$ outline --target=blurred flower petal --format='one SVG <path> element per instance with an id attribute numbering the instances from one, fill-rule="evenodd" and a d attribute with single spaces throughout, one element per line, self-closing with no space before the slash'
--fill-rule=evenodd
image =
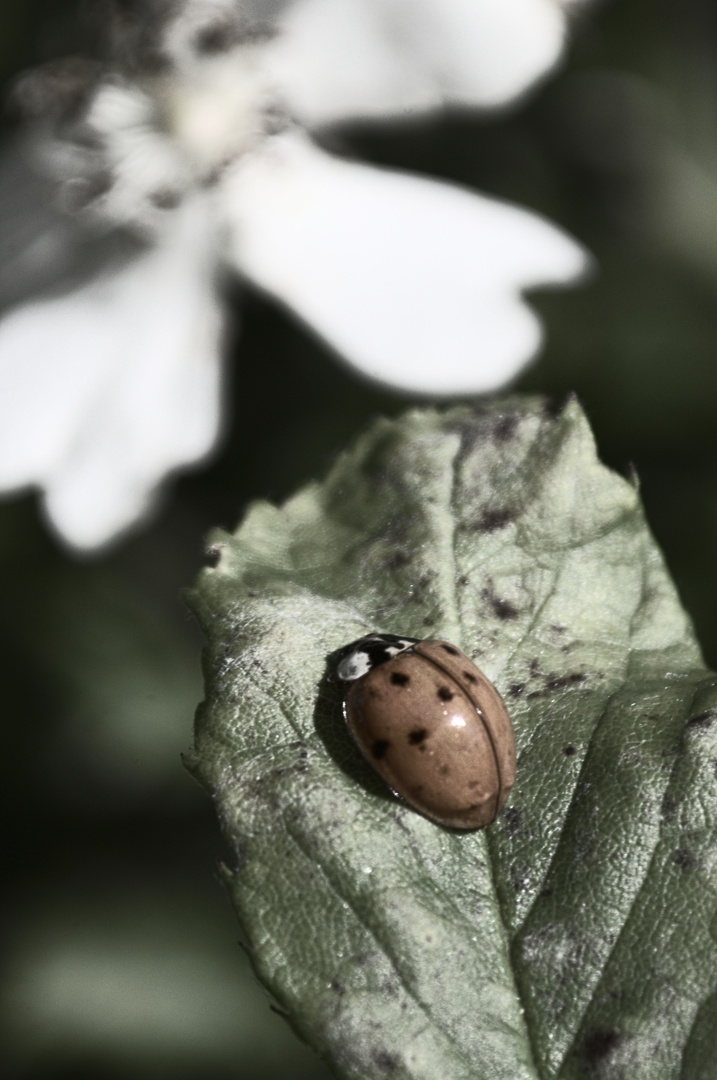
<path id="1" fill-rule="evenodd" d="M 42 488 L 47 512 L 59 534 L 78 549 L 101 546 L 146 514 L 165 475 L 204 456 L 213 447 L 219 424 L 220 318 L 213 277 L 226 263 L 291 308 L 363 374 L 404 391 L 429 394 L 475 394 L 505 385 L 537 351 L 541 325 L 520 294 L 527 287 L 572 282 L 587 264 L 580 248 L 551 225 L 524 211 L 445 185 L 337 160 L 315 148 L 305 128 L 322 122 L 404 114 L 445 104 L 497 105 L 516 97 L 555 63 L 564 41 L 566 0 L 241 0 L 165 0 L 157 6 L 141 3 L 121 21 L 111 65 L 69 63 L 46 65 L 22 84 L 36 124 L 20 138 L 30 155 L 23 166 L 43 171 L 46 182 L 6 201 L 10 212 L 2 218 L 0 304 L 17 306 L 0 318 L 0 489 Z M 6 171 L 0 161 L 0 207 L 6 205 L 3 182 Z M 43 204 L 34 223 L 27 216 L 34 201 Z"/>
<path id="2" fill-rule="evenodd" d="M 495 106 L 515 98 L 553 67 L 563 48 L 565 33 L 565 4 L 557 0 L 295 0 L 278 21 L 279 33 L 267 56 L 278 83 L 295 114 L 306 124 L 320 124 L 354 117 L 373 118 L 435 108 L 447 104 Z"/>
<path id="3" fill-rule="evenodd" d="M 0 487 L 9 490 L 37 484 L 45 489 L 47 512 L 58 531 L 76 548 L 91 548 L 107 541 L 145 511 L 156 486 L 166 473 L 203 457 L 214 444 L 219 424 L 219 342 L 221 326 L 211 255 L 213 232 L 207 220 L 207 206 L 199 197 L 186 201 L 160 242 L 116 271 L 102 275 L 83 288 L 62 297 L 33 302 L 11 312 L 0 323 Z"/>
<path id="4" fill-rule="evenodd" d="M 348 360 L 374 379 L 407 390 L 430 394 L 480 393 L 505 383 L 533 356 L 541 340 L 540 323 L 518 294 L 526 287 L 572 281 L 586 270 L 586 253 L 556 228 L 527 211 L 439 183 L 343 161 L 323 153 L 297 132 L 277 137 L 239 163 L 225 182 L 221 197 L 234 226 L 230 254 L 236 266 L 257 285 L 285 302 Z"/>

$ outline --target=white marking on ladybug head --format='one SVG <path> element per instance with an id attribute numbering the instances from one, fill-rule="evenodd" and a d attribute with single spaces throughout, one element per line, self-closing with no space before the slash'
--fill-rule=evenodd
<path id="1" fill-rule="evenodd" d="M 419 639 L 405 638 L 400 638 L 394 635 L 371 634 L 354 643 L 355 647 L 339 662 L 336 670 L 338 678 L 344 681 L 354 681 L 362 677 L 375 667 L 387 661 L 416 644 Z"/>
<path id="2" fill-rule="evenodd" d="M 343 659 L 339 664 L 337 668 L 337 675 L 340 680 L 345 681 L 354 681 L 359 678 L 368 673 L 372 666 L 370 657 L 367 652 L 360 650 L 356 650 Z"/>

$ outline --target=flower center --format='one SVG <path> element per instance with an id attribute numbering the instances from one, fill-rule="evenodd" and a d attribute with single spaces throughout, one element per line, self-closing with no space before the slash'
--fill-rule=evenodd
<path id="1" fill-rule="evenodd" d="M 157 79 L 150 92 L 159 105 L 163 126 L 187 160 L 190 167 L 202 181 L 209 178 L 226 163 L 247 150 L 262 136 L 265 126 L 265 116 L 270 100 L 267 87 L 254 51 L 248 48 L 237 48 L 220 57 L 204 59 L 190 70 Z"/>

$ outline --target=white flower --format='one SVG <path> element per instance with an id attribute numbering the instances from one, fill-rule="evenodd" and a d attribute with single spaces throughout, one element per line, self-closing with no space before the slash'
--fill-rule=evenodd
<path id="1" fill-rule="evenodd" d="M 220 419 L 222 309 L 216 281 L 220 268 L 230 268 L 292 309 L 357 369 L 389 386 L 430 396 L 486 392 L 506 382 L 537 352 L 540 324 L 520 295 L 525 287 L 573 281 L 587 265 L 583 251 L 555 227 L 526 211 L 448 185 L 333 158 L 310 140 L 311 127 L 351 119 L 411 114 L 448 105 L 495 106 L 517 96 L 554 64 L 563 46 L 566 3 L 558 0 L 277 0 L 192 0 L 168 6 L 156 0 L 119 35 L 116 66 L 73 81 L 73 67 L 19 87 L 27 100 L 39 95 L 45 117 L 54 112 L 55 91 L 81 88 L 80 103 L 41 124 L 28 145 L 36 165 L 52 176 L 62 205 L 75 207 L 70 245 L 67 218 L 26 244 L 18 264 L 28 280 L 69 259 L 68 249 L 130 235 L 136 242 L 96 267 L 9 307 L 0 322 L 0 490 L 41 487 L 49 519 L 66 542 L 82 550 L 102 545 L 144 515 L 165 475 L 208 454 L 216 440 Z"/>

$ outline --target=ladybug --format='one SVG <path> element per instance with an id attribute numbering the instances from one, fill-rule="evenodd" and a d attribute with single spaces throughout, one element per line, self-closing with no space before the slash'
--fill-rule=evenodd
<path id="1" fill-rule="evenodd" d="M 515 741 L 510 718 L 500 694 L 482 672 L 454 645 L 439 639 L 424 640 L 385 634 L 370 634 L 346 647 L 335 673 L 348 684 L 344 701 L 344 720 L 359 750 L 395 794 L 428 818 L 441 825 L 464 830 L 480 828 L 492 823 L 514 784 L 515 774 Z"/>

